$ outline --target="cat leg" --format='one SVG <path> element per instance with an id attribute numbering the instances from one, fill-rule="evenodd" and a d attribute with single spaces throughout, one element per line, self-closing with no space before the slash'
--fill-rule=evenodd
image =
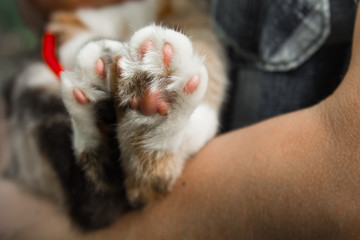
<path id="1" fill-rule="evenodd" d="M 186 129 L 194 119 L 192 117 L 201 103 L 206 92 L 208 80 L 207 72 L 202 59 L 193 49 L 191 42 L 185 35 L 169 29 L 152 25 L 136 32 L 129 42 L 129 56 L 118 60 L 118 68 L 121 76 L 115 82 L 113 91 L 117 96 L 116 100 L 118 109 L 123 109 L 124 106 L 130 105 L 131 109 L 122 114 L 118 121 L 119 125 L 117 131 L 123 158 L 122 163 L 126 178 L 125 183 L 128 197 L 133 206 L 145 204 L 168 192 L 181 171 L 185 160 L 195 151 L 199 150 L 211 136 L 204 137 L 197 145 L 196 149 L 187 149 L 183 143 L 189 137 L 195 138 L 198 136 L 190 135 Z M 217 123 L 214 127 L 216 132 Z"/>
<path id="2" fill-rule="evenodd" d="M 110 86 L 105 75 L 110 75 L 112 70 L 111 67 L 114 60 L 115 53 L 118 55 L 127 55 L 121 42 L 106 40 L 100 40 L 88 43 L 82 48 L 77 56 L 76 63 L 73 71 L 68 71 L 61 74 L 61 81 L 62 97 L 66 107 L 71 117 L 73 132 L 73 146 L 77 161 L 77 163 L 83 170 L 88 179 L 94 184 L 96 190 L 101 191 L 108 190 L 110 177 L 108 173 L 112 168 L 112 163 L 117 161 L 119 157 L 112 145 L 109 140 L 115 140 L 115 136 L 112 136 L 113 128 L 116 122 L 115 114 L 111 115 L 114 111 L 112 98 L 110 92 Z M 100 109 L 103 109 L 102 113 L 98 114 Z M 106 119 L 107 114 L 109 119 Z"/>

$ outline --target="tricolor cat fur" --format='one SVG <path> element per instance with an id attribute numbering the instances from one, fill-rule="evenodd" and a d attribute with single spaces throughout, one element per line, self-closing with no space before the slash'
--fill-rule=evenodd
<path id="1" fill-rule="evenodd" d="M 213 31 L 208 16 L 195 5 L 199 1 L 151 0 L 139 2 L 132 2 L 96 9 L 81 9 L 71 13 L 59 12 L 54 14 L 47 30 L 54 32 L 60 41 L 59 56 L 66 70 L 61 75 L 61 85 L 43 63 L 32 63 L 9 87 L 11 94 L 7 94 L 8 115 L 12 144 L 12 159 L 6 174 L 31 190 L 55 200 L 66 207 L 75 223 L 83 229 L 94 229 L 108 225 L 125 210 L 147 204 L 167 193 L 181 172 L 186 160 L 215 135 L 218 129 L 218 119 L 221 105 L 224 99 L 227 82 L 221 48 Z M 155 94 L 163 105 L 146 116 L 139 106 L 139 101 Z M 103 67 L 99 75 L 99 58 Z M 86 99 L 79 101 L 79 94 Z"/>

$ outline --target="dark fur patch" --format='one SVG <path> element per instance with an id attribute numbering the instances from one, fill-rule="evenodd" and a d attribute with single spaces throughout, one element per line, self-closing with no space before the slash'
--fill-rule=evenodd
<path id="1" fill-rule="evenodd" d="M 97 191 L 93 183 L 89 181 L 83 169 L 77 163 L 72 149 L 71 136 L 72 132 L 70 123 L 52 122 L 47 122 L 39 128 L 38 139 L 43 153 L 47 156 L 58 175 L 65 192 L 70 215 L 73 221 L 84 230 L 92 230 L 107 226 L 112 223 L 120 213 L 125 211 L 127 207 L 126 197 L 123 189 L 121 180 L 118 184 L 118 188 L 111 191 L 105 191 L 101 192 Z M 121 172 L 116 174 L 121 176 Z"/>
<path id="2" fill-rule="evenodd" d="M 92 230 L 107 226 L 113 222 L 117 216 L 129 208 L 127 202 L 123 185 L 123 175 L 119 163 L 120 155 L 115 135 L 115 123 L 114 110 L 110 111 L 111 107 L 99 106 L 99 123 L 104 125 L 104 145 L 95 151 L 98 155 L 100 163 L 103 169 L 103 176 L 108 184 L 110 182 L 113 187 L 109 190 L 101 192 L 96 191 L 95 184 L 87 179 L 84 169 L 78 165 L 74 155 L 71 138 L 72 134 L 71 122 L 64 105 L 59 96 L 51 94 L 42 89 L 28 89 L 22 93 L 16 103 L 17 117 L 21 120 L 25 115 L 30 116 L 38 123 L 38 127 L 36 136 L 40 150 L 45 157 L 47 158 L 57 174 L 62 186 L 71 218 L 75 224 L 84 230 Z M 103 157 L 107 161 L 102 161 Z"/>
<path id="3" fill-rule="evenodd" d="M 97 103 L 95 107 L 97 111 L 96 112 L 97 125 L 102 137 L 100 145 L 94 149 L 89 149 L 80 154 L 77 161 L 84 171 L 89 180 L 93 182 L 97 189 L 101 191 L 117 188 L 123 181 L 123 175 L 121 170 L 119 161 L 120 159 L 120 154 L 117 140 L 116 139 L 116 118 L 113 100 L 111 98 Z"/>
<path id="4" fill-rule="evenodd" d="M 2 173 L 2 177 L 9 179 L 15 179 L 13 178 L 19 174 L 19 165 L 18 161 L 15 160 L 17 159 L 11 159 L 7 165 Z"/>
<path id="5" fill-rule="evenodd" d="M 67 115 L 67 111 L 60 97 L 60 96 L 47 92 L 46 89 L 39 88 L 35 89 L 31 89 L 29 88 L 22 92 L 15 101 L 13 107 L 15 107 L 19 118 L 22 119 L 25 114 L 30 116 L 35 119 L 39 119 L 52 118 L 57 114 Z"/>
<path id="6" fill-rule="evenodd" d="M 12 114 L 11 97 L 13 94 L 13 90 L 16 82 L 16 78 L 15 77 L 11 77 L 13 78 L 8 79 L 5 83 L 1 92 L 1 96 L 2 95 L 5 102 L 6 117 L 8 117 Z"/>
<path id="7" fill-rule="evenodd" d="M 111 98 L 101 101 L 96 103 L 95 107 L 96 111 L 96 114 L 97 122 L 101 124 L 105 124 L 109 125 L 113 128 L 116 123 L 116 115 L 115 111 L 114 100 Z"/>

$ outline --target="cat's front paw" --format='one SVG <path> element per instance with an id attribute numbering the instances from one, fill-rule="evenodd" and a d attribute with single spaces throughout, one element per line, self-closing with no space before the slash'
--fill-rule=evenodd
<path id="1" fill-rule="evenodd" d="M 129 105 L 131 110 L 126 110 L 119 119 L 118 136 L 123 157 L 122 161 L 124 170 L 127 176 L 126 183 L 128 198 L 133 205 L 139 205 L 148 203 L 169 191 L 173 183 L 180 174 L 184 162 L 187 157 L 186 150 L 180 148 L 186 126 L 192 114 L 203 98 L 206 91 L 208 78 L 206 69 L 203 64 L 203 60 L 193 49 L 190 39 L 184 35 L 173 30 L 152 25 L 136 32 L 128 44 L 128 56 L 120 58 L 117 63 L 118 77 L 114 80 L 113 91 L 119 110 Z"/>
<path id="2" fill-rule="evenodd" d="M 111 175 L 119 168 L 118 162 L 119 156 L 118 146 L 115 135 L 116 118 L 113 101 L 107 76 L 110 76 L 112 72 L 112 64 L 116 56 L 125 55 L 126 51 L 122 43 L 108 40 L 100 40 L 87 43 L 81 50 L 77 56 L 75 67 L 72 71 L 66 71 L 61 74 L 61 82 L 62 98 L 70 116 L 72 124 L 73 136 L 73 146 L 76 158 L 76 162 L 81 168 L 86 176 L 94 186 L 95 190 L 104 192 L 119 186 L 119 182 L 113 180 L 118 178 Z"/>
<path id="3" fill-rule="evenodd" d="M 87 150 L 95 148 L 98 146 L 101 137 L 98 129 L 96 125 L 96 109 L 95 105 L 100 102 L 110 98 L 110 94 L 106 90 L 106 86 L 102 81 L 100 76 L 95 75 L 95 68 L 94 71 L 94 75 L 90 81 L 86 82 L 82 81 L 81 77 L 75 72 L 65 72 L 61 74 L 61 82 L 62 98 L 68 112 L 72 120 L 74 149 L 77 155 L 78 155 Z"/>
<path id="4" fill-rule="evenodd" d="M 122 43 L 109 40 L 100 40 L 96 41 L 90 42 L 83 47 L 77 55 L 75 67 L 70 71 L 66 71 L 61 74 L 61 80 L 62 98 L 73 122 L 73 126 L 75 133 L 79 133 L 79 137 L 84 138 L 85 142 L 96 137 L 91 132 L 95 132 L 97 117 L 95 113 L 97 109 L 95 107 L 98 103 L 111 98 L 111 89 L 107 76 L 112 74 L 112 64 L 115 58 L 122 55 L 126 55 L 126 50 Z"/>
<path id="5" fill-rule="evenodd" d="M 132 109 L 139 110 L 146 115 L 152 115 L 156 113 L 163 115 L 167 115 L 168 111 L 177 111 L 181 108 L 194 109 L 204 96 L 207 84 L 207 73 L 203 64 L 203 60 L 193 49 L 190 39 L 177 31 L 152 25 L 136 32 L 129 42 L 128 52 L 130 56 L 119 59 L 118 63 L 119 77 L 116 81 L 116 96 L 120 105 L 130 105 Z"/>

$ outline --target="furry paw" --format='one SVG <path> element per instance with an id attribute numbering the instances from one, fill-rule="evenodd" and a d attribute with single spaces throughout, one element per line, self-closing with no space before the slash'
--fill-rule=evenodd
<path id="1" fill-rule="evenodd" d="M 123 45 L 119 42 L 107 40 L 101 40 L 88 43 L 82 48 L 77 56 L 76 61 L 73 71 L 65 71 L 61 76 L 62 96 L 63 100 L 72 120 L 74 136 L 74 147 L 77 155 L 88 149 L 98 147 L 101 137 L 100 133 L 97 126 L 96 105 L 111 98 L 109 82 L 106 79 L 106 75 L 111 74 L 111 64 L 105 65 L 105 62 L 114 62 L 113 58 L 119 54 L 126 54 Z"/>
<path id="2" fill-rule="evenodd" d="M 120 58 L 118 62 L 118 66 L 120 78 L 116 80 L 116 92 L 120 105 L 130 105 L 134 110 L 139 110 L 146 115 L 152 115 L 156 113 L 162 115 L 166 115 L 170 107 L 173 109 L 184 107 L 185 104 L 193 110 L 202 98 L 205 92 L 207 84 L 207 73 L 203 63 L 203 59 L 193 51 L 190 40 L 184 35 L 173 30 L 156 26 L 149 26 L 136 32 L 130 41 L 128 50 L 129 54 L 129 58 Z M 201 82 L 202 87 L 196 91 Z"/>
<path id="3" fill-rule="evenodd" d="M 186 36 L 176 31 L 152 25 L 136 32 L 128 44 L 128 56 L 120 58 L 117 63 L 118 78 L 111 80 L 115 82 L 113 91 L 119 110 L 129 105 L 132 109 L 122 113 L 118 128 L 118 136 L 123 157 L 122 162 L 124 170 L 127 176 L 126 187 L 129 200 L 134 205 L 141 205 L 152 201 L 170 190 L 173 183 L 181 172 L 184 162 L 188 156 L 185 150 L 180 148 L 189 119 L 203 98 L 207 87 L 208 76 L 201 57 L 194 52 L 191 42 Z"/>
<path id="4" fill-rule="evenodd" d="M 76 158 L 76 164 L 80 166 L 86 177 L 92 184 L 94 190 L 103 193 L 119 188 L 119 181 L 121 181 L 121 173 L 118 161 L 120 156 L 115 135 L 116 118 L 113 101 L 111 95 L 109 83 L 107 80 L 113 71 L 111 67 L 115 57 L 126 52 L 124 45 L 118 42 L 107 40 L 100 40 L 87 43 L 77 55 L 75 66 L 73 70 L 62 73 L 61 80 L 62 99 L 67 109 L 71 119 L 73 132 L 73 146 Z"/>
<path id="5" fill-rule="evenodd" d="M 203 59 L 193 50 L 191 42 L 184 34 L 168 29 L 153 25 L 136 32 L 127 44 L 106 40 L 97 41 L 88 43 L 78 54 L 74 70 L 70 72 L 65 72 L 62 76 L 62 93 L 65 104 L 72 118 L 74 134 L 74 147 L 77 153 L 98 147 L 102 136 L 96 125 L 95 106 L 97 102 L 113 97 L 115 101 L 115 109 L 117 117 L 117 138 L 122 155 L 121 164 L 126 176 L 125 183 L 128 199 L 133 206 L 144 205 L 162 196 L 170 190 L 174 182 L 180 174 L 185 161 L 193 151 L 188 149 L 198 149 L 203 145 L 207 138 L 203 140 L 195 147 L 184 147 L 184 142 L 189 142 L 189 130 L 193 126 L 197 127 L 202 123 L 201 110 L 197 110 L 206 92 L 208 79 L 207 72 L 203 64 Z"/>

